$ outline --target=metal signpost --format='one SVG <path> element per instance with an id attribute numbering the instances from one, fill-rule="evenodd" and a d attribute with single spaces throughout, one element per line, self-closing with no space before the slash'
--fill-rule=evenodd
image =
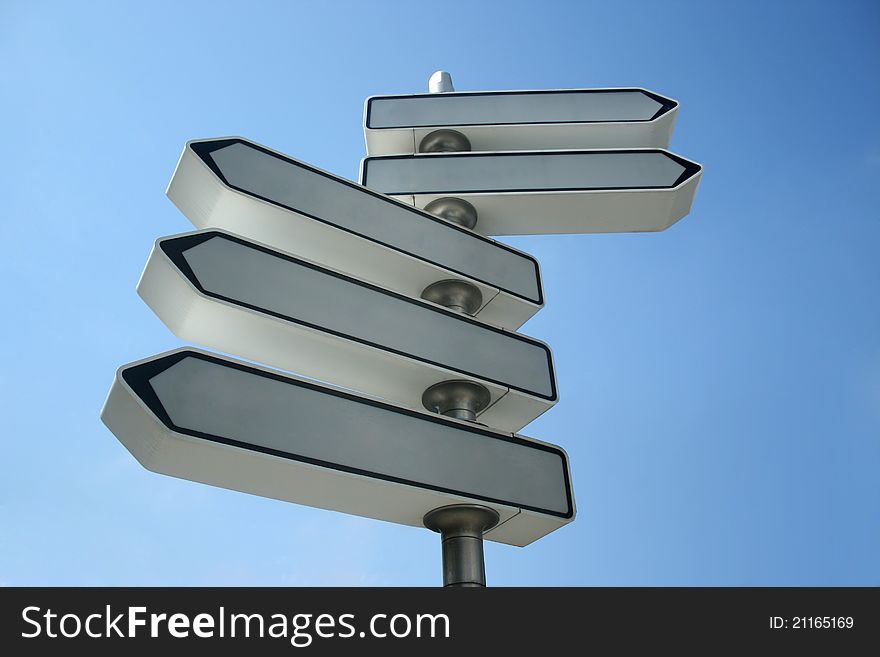
<path id="1" fill-rule="evenodd" d="M 690 211 L 702 167 L 667 151 L 678 103 L 643 89 L 567 90 L 455 93 L 448 73 L 436 72 L 429 84 L 430 94 L 372 97 L 366 101 L 364 127 L 368 152 L 358 185 L 242 138 L 195 140 L 185 146 L 167 194 L 200 231 L 158 239 L 138 285 L 138 293 L 176 336 L 284 370 L 278 371 L 186 347 L 120 367 L 102 412 L 103 421 L 139 462 L 152 471 L 264 496 L 439 531 L 445 586 L 485 586 L 482 540 L 524 546 L 574 520 L 575 506 L 567 456 L 560 447 L 515 434 L 558 401 L 551 349 L 539 341 L 514 332 L 543 306 L 540 272 L 535 258 L 490 239 L 486 235 L 649 231 L 665 229 Z"/>

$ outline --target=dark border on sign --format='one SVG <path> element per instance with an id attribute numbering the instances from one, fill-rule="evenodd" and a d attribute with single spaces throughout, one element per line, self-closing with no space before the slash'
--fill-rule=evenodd
<path id="1" fill-rule="evenodd" d="M 658 190 L 672 190 L 702 171 L 702 166 L 677 155 L 661 149 L 592 149 L 582 150 L 531 151 L 497 153 L 493 152 L 457 152 L 422 154 L 409 154 L 370 156 L 364 158 L 361 170 L 361 185 L 366 184 L 369 165 L 372 161 L 401 159 L 416 160 L 430 158 L 479 158 L 488 157 L 503 158 L 508 156 L 519 157 L 613 153 L 659 153 L 683 166 L 684 170 L 672 185 L 655 186 L 619 187 L 562 188 L 475 190 L 463 192 L 452 190 L 387 191 L 381 192 L 387 195 L 449 195 L 459 197 L 466 197 L 471 194 L 511 194 L 545 192 L 586 192 L 609 191 Z"/>
<path id="2" fill-rule="evenodd" d="M 452 371 L 553 402 L 558 400 L 554 366 L 550 350 L 546 345 L 515 332 L 505 330 L 429 303 L 391 291 L 284 253 L 254 243 L 234 235 L 212 230 L 189 235 L 159 239 L 158 244 L 162 251 L 185 277 L 205 296 L 217 299 L 298 325 L 394 354 Z M 533 345 L 543 350 L 546 356 L 551 392 L 550 396 L 516 386 L 485 376 L 456 368 L 363 339 L 307 322 L 205 289 L 184 257 L 185 252 L 213 238 L 220 238 L 347 282 L 397 299 L 439 314 L 444 314 L 482 329 Z"/>
<path id="3" fill-rule="evenodd" d="M 641 88 L 621 88 L 617 89 L 546 90 L 475 92 L 446 92 L 438 94 L 409 94 L 372 96 L 368 98 L 365 116 L 364 125 L 368 130 L 433 129 L 448 127 L 469 127 L 514 126 L 576 124 L 635 123 L 649 123 L 678 107 L 678 102 Z M 632 93 L 639 92 L 662 105 L 651 118 L 613 121 L 544 121 L 505 123 L 451 123 L 411 126 L 394 126 L 372 127 L 370 123 L 372 110 L 372 103 L 376 100 L 420 99 L 450 97 L 523 95 L 583 94 L 610 93 Z"/>
<path id="4" fill-rule="evenodd" d="M 248 196 L 297 213 L 333 228 L 383 246 L 392 250 L 464 277 L 478 281 L 490 287 L 494 287 L 515 297 L 543 307 L 544 303 L 543 283 L 537 259 L 494 240 L 437 217 L 420 209 L 402 203 L 352 181 L 330 174 L 288 157 L 279 154 L 248 140 L 241 138 L 230 138 L 189 142 L 188 146 L 196 155 L 218 178 L 225 186 Z M 272 200 L 231 184 L 226 178 L 211 156 L 213 152 L 235 144 L 241 144 L 314 174 L 324 177 L 391 204 L 398 209 L 413 213 L 421 218 L 440 223 L 452 230 L 458 231 L 531 262 L 534 268 L 537 288 L 537 300 L 451 267 L 431 260 L 341 226 L 328 220 Z"/>
<path id="5" fill-rule="evenodd" d="M 190 350 L 183 350 L 142 363 L 124 368 L 120 372 L 124 381 L 158 419 L 169 429 L 175 432 L 206 440 L 331 469 L 412 486 L 419 488 L 478 499 L 568 519 L 572 518 L 574 513 L 568 461 L 560 448 L 534 443 L 518 436 L 492 432 L 476 426 L 462 426 L 441 416 L 433 416 L 366 398 L 255 368 L 236 362 Z M 380 408 L 391 412 L 445 425 L 455 429 L 552 453 L 558 456 L 562 461 L 567 508 L 565 513 L 540 508 L 422 483 L 349 467 L 257 445 L 178 426 L 171 420 L 150 383 L 151 379 L 188 357 L 191 357 L 277 381 L 342 398 L 350 401 Z"/>

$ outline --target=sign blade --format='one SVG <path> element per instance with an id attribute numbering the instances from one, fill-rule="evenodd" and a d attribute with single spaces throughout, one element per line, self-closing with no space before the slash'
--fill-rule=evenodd
<path id="1" fill-rule="evenodd" d="M 492 326 L 428 302 L 397 294 L 219 230 L 206 230 L 158 240 L 139 283 L 138 292 L 175 335 L 183 339 L 419 409 L 423 390 L 438 382 L 464 378 L 484 385 L 490 391 L 491 403 L 480 415 L 480 422 L 507 431 L 517 431 L 554 405 L 558 399 L 551 350 L 540 341 Z"/>
<path id="2" fill-rule="evenodd" d="M 143 466 L 155 472 L 268 497 L 416 526 L 428 511 L 444 505 L 467 502 L 489 505 L 501 514 L 503 530 L 488 533 L 485 538 L 522 546 L 571 521 L 575 513 L 567 457 L 561 448 L 524 437 L 492 431 L 472 424 L 405 409 L 186 347 L 121 367 L 102 411 L 101 419 Z"/>
<path id="3" fill-rule="evenodd" d="M 361 178 L 364 185 L 388 195 L 408 200 L 421 208 L 437 199 L 452 197 L 466 200 L 476 208 L 478 216 L 475 230 L 488 235 L 629 232 L 664 230 L 690 212 L 702 170 L 702 166 L 661 149 L 452 153 L 367 157 L 362 161 Z"/>

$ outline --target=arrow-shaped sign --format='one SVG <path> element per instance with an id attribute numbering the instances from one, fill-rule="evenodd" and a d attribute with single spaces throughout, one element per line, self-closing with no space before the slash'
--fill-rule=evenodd
<path id="1" fill-rule="evenodd" d="M 422 407 L 422 393 L 432 385 L 445 381 L 466 379 L 483 385 L 491 395 L 478 421 L 506 431 L 517 431 L 555 404 L 557 396 L 550 348 L 537 340 L 492 326 L 429 302 L 397 294 L 227 233 L 209 230 L 158 240 L 138 285 L 138 293 L 178 337 L 411 407 Z"/>
<path id="2" fill-rule="evenodd" d="M 365 104 L 364 127 L 368 155 L 382 155 L 431 151 L 444 131 L 453 130 L 468 139 L 467 150 L 487 151 L 591 148 L 668 147 L 678 108 L 677 102 L 646 90 L 634 89 L 592 89 L 517 91 L 467 92 L 375 96 L 368 98 Z"/>
<path id="3" fill-rule="evenodd" d="M 477 503 L 495 509 L 501 517 L 499 525 L 485 535 L 490 540 L 524 546 L 572 520 L 575 512 L 566 456 L 561 448 L 524 437 L 496 432 L 472 424 L 401 408 L 193 349 L 181 349 L 121 367 L 101 414 L 102 420 L 143 466 L 152 471 L 263 496 L 420 527 L 427 512 L 450 504 Z"/>
<path id="4" fill-rule="evenodd" d="M 459 279 L 475 285 L 481 291 L 482 303 L 474 312 L 484 321 L 515 330 L 543 306 L 543 298 L 537 261 L 533 257 L 423 211 L 382 196 L 361 186 L 241 138 L 191 141 L 187 144 L 168 189 L 168 195 L 197 228 L 221 228 L 408 295 L 419 297 L 427 287 L 442 280 Z"/>
<path id="5" fill-rule="evenodd" d="M 421 207 L 450 197 L 468 202 L 476 209 L 477 221 L 475 230 L 488 235 L 623 232 L 664 230 L 690 212 L 702 169 L 700 165 L 661 149 L 633 149 L 628 150 L 544 151 L 489 153 L 447 153 L 369 157 L 362 161 L 361 182 L 371 188 Z"/>

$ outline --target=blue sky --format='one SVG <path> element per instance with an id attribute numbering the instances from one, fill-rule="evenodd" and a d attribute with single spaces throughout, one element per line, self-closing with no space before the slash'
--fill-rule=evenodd
<path id="1" fill-rule="evenodd" d="M 880 304 L 880 212 L 876 194 L 880 171 L 880 78 L 880 6 L 875 2 L 271 2 L 18 2 L 0 3 L 0 115 L 5 132 L 0 174 L 4 254 L 0 266 L 4 319 L 2 323 L 3 472 L 0 481 L 0 583 L 11 585 L 437 585 L 440 581 L 438 537 L 430 532 L 277 502 L 156 475 L 142 469 L 98 419 L 100 408 L 118 365 L 180 345 L 133 291 L 154 239 L 191 228 L 163 193 L 182 147 L 191 138 L 239 134 L 352 179 L 363 154 L 362 103 L 369 94 L 422 92 L 432 71 L 449 69 L 459 90 L 644 86 L 682 103 L 671 149 L 706 166 L 692 214 L 664 233 L 507 238 L 542 262 L 547 305 L 522 331 L 550 343 L 555 353 L 561 402 L 522 433 L 562 445 L 570 454 L 579 515 L 576 522 L 524 549 L 486 544 L 490 585 L 880 585 Z"/>

